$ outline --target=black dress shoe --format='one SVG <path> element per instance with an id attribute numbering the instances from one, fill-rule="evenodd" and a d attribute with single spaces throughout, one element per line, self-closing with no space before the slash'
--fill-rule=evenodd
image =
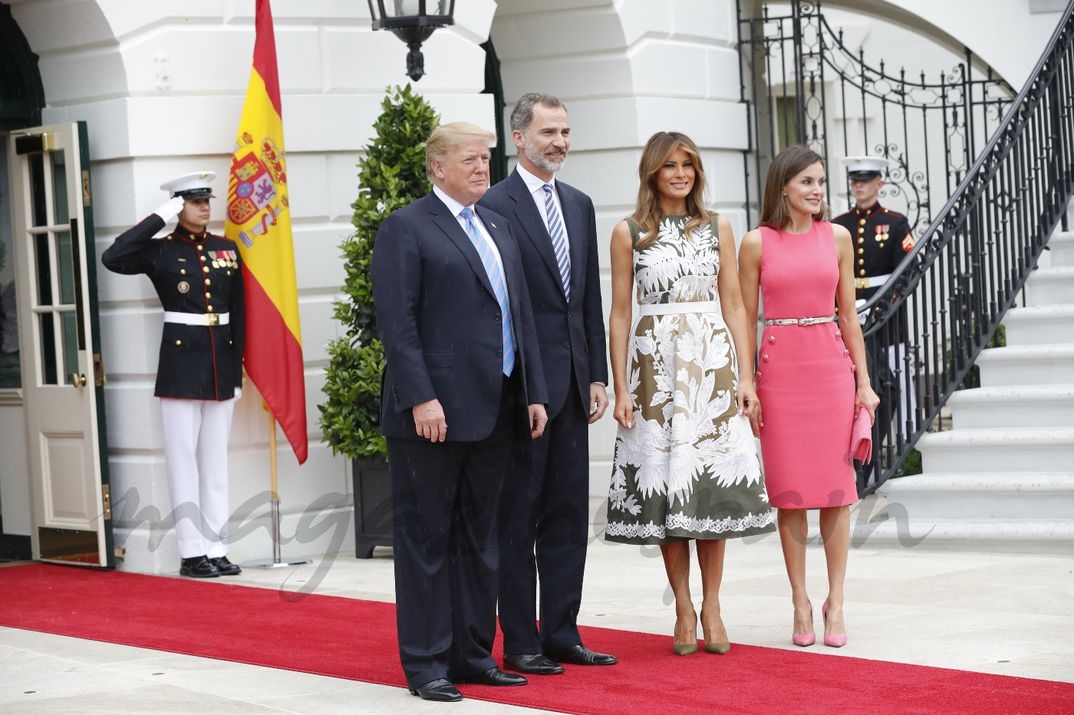
<path id="1" fill-rule="evenodd" d="M 207 556 L 203 555 L 195 557 L 181 559 L 180 576 L 196 578 L 202 578 L 217 577 L 221 575 L 220 571 L 211 561 Z"/>
<path id="2" fill-rule="evenodd" d="M 548 675 L 561 674 L 565 671 L 562 666 L 542 654 L 524 654 L 504 657 L 504 668 L 526 674 L 539 675 Z"/>
<path id="3" fill-rule="evenodd" d="M 463 696 L 448 679 L 441 678 L 429 682 L 415 688 L 409 688 L 410 693 L 425 700 L 443 702 L 453 702 L 461 700 Z"/>
<path id="4" fill-rule="evenodd" d="M 493 667 L 481 673 L 456 680 L 457 683 L 476 684 L 491 686 L 517 686 L 526 685 L 528 681 L 522 676 L 510 673 L 506 673 L 497 667 Z"/>
<path id="5" fill-rule="evenodd" d="M 579 644 L 571 647 L 544 651 L 544 655 L 557 662 L 578 665 L 613 665 L 618 662 L 616 656 L 595 652 Z"/>
<path id="6" fill-rule="evenodd" d="M 215 566 L 220 573 L 221 576 L 237 575 L 241 573 L 241 569 L 237 564 L 231 563 L 225 555 L 220 557 L 214 557 L 209 559 L 213 566 Z"/>

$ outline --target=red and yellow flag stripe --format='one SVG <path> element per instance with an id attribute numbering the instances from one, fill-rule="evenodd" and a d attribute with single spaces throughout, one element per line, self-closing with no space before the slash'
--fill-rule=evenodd
<path id="1" fill-rule="evenodd" d="M 239 127 L 229 180 L 225 234 L 238 245 L 243 258 L 246 308 L 245 363 L 247 371 L 288 440 L 300 464 L 307 460 L 308 450 L 304 372 L 292 230 L 287 181 L 282 116 L 273 24 L 269 0 L 256 0 L 256 34 L 251 75 Z"/>

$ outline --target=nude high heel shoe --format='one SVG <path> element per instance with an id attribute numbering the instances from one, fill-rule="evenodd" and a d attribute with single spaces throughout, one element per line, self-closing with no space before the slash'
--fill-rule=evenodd
<path id="1" fill-rule="evenodd" d="M 802 647 L 812 646 L 816 641 L 815 632 L 811 629 L 809 633 L 800 634 L 792 632 L 792 644 Z M 811 603 L 809 608 L 810 614 L 810 621 L 812 625 L 813 611 Z"/>
<path id="2" fill-rule="evenodd" d="M 728 640 L 720 641 L 710 641 L 708 631 L 705 625 L 704 611 L 702 608 L 701 621 L 704 639 L 703 650 L 707 653 L 722 655 L 726 654 L 731 650 L 731 645 Z"/>
<path id="3" fill-rule="evenodd" d="M 824 621 L 825 633 L 823 637 L 823 641 L 826 646 L 838 648 L 845 646 L 848 642 L 848 638 L 846 634 L 841 635 L 827 634 L 827 614 L 828 604 L 826 600 L 822 607 L 822 617 Z"/>
<path id="4" fill-rule="evenodd" d="M 696 613 L 693 616 L 693 626 L 686 632 L 692 636 L 688 642 L 680 643 L 675 640 L 680 630 L 680 621 L 677 617 L 675 628 L 676 636 L 673 636 L 673 645 L 672 650 L 675 655 L 684 656 L 698 652 L 696 633 L 697 619 Z"/>

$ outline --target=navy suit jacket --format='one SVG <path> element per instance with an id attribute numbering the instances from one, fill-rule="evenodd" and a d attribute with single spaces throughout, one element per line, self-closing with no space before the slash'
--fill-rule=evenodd
<path id="1" fill-rule="evenodd" d="M 570 246 L 571 270 L 571 292 L 567 301 L 547 228 L 525 182 L 516 170 L 489 190 L 479 203 L 507 217 L 510 221 L 521 252 L 532 303 L 549 397 L 549 418 L 555 417 L 566 401 L 572 372 L 575 376 L 584 413 L 589 414 L 589 385 L 593 382 L 608 383 L 606 343 L 598 261 L 595 213 L 591 199 L 586 194 L 560 181 L 555 181 Z"/>
<path id="2" fill-rule="evenodd" d="M 411 409 L 414 405 L 437 398 L 444 408 L 448 428 L 447 441 L 479 441 L 489 436 L 495 427 L 503 387 L 501 315 L 498 302 L 476 249 L 454 215 L 433 192 L 392 213 L 381 225 L 375 241 L 372 262 L 372 277 L 378 329 L 385 349 L 386 365 L 381 400 L 381 428 L 385 437 L 417 439 Z M 526 405 L 548 402 L 537 346 L 537 338 L 519 250 L 507 220 L 488 209 L 477 207 L 477 213 L 499 250 L 504 267 L 524 394 L 519 429 L 528 424 Z"/>

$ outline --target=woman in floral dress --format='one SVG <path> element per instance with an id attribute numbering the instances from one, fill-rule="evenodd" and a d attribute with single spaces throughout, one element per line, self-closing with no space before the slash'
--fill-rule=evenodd
<path id="1" fill-rule="evenodd" d="M 658 132 L 646 142 L 639 168 L 640 187 L 635 213 L 615 226 L 611 240 L 612 292 L 610 351 L 618 427 L 609 499 L 606 541 L 659 545 L 677 607 L 673 651 L 681 656 L 697 651 L 697 618 L 689 586 L 689 540 L 696 540 L 702 579 L 701 622 L 706 652 L 726 653 L 730 646 L 720 613 L 719 595 L 726 539 L 774 531 L 775 517 L 769 506 L 754 437 L 758 401 L 753 385 L 753 360 L 739 366 L 734 345 L 746 345 L 745 312 L 737 278 L 736 247 L 729 222 L 704 208 L 705 176 L 697 146 L 681 132 Z M 639 315 L 631 333 L 632 287 L 636 283 Z"/>

